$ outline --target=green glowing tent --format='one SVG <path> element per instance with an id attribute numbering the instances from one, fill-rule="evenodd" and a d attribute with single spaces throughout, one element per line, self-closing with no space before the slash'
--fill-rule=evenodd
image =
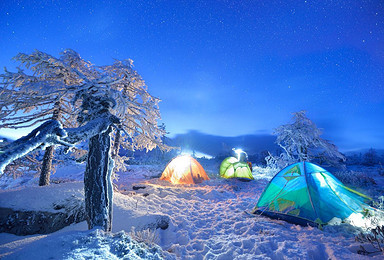
<path id="1" fill-rule="evenodd" d="M 254 179 L 251 171 L 247 163 L 245 162 L 240 161 L 234 157 L 228 157 L 223 160 L 223 161 L 220 166 L 220 176 L 224 178 L 237 178 L 253 180 Z"/>
<path id="2" fill-rule="evenodd" d="M 300 162 L 289 166 L 279 172 L 270 182 L 262 194 L 255 208 L 252 213 L 260 215 L 264 215 L 272 218 L 281 219 L 291 223 L 303 225 L 319 226 L 329 223 L 334 217 L 343 220 L 349 217 L 354 213 L 364 215 L 365 211 L 370 207 L 365 203 L 369 202 L 370 198 L 345 186 L 328 171 L 314 164 L 307 162 Z"/>

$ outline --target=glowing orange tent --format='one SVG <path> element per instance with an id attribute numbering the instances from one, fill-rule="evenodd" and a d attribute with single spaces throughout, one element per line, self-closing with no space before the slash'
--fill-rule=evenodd
<path id="1" fill-rule="evenodd" d="M 166 180 L 174 184 L 191 184 L 200 183 L 204 180 L 210 180 L 203 168 L 197 160 L 188 155 L 183 155 L 175 158 L 169 163 L 163 172 L 159 180 Z"/>

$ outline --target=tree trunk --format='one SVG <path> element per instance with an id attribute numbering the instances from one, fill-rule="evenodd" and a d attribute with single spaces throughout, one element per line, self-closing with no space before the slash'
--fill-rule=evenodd
<path id="1" fill-rule="evenodd" d="M 114 143 L 112 157 L 114 159 L 115 159 L 117 155 L 118 157 L 120 147 L 121 133 L 119 129 L 116 129 L 115 141 Z"/>
<path id="2" fill-rule="evenodd" d="M 40 173 L 39 186 L 42 186 L 49 185 L 50 181 L 50 176 L 52 168 L 52 163 L 54 150 L 54 146 L 50 146 L 45 149 L 45 153 L 44 153 L 41 171 Z M 54 120 L 59 120 L 61 115 L 60 109 L 61 101 L 62 100 L 58 100 L 54 105 L 55 109 L 53 113 L 52 118 Z"/>
<path id="3" fill-rule="evenodd" d="M 111 137 L 110 139 L 111 127 L 108 130 L 90 138 L 89 141 L 89 149 L 87 163 L 84 178 L 85 206 L 88 228 L 92 229 L 97 226 L 108 232 L 112 230 L 112 209 L 113 201 L 112 203 L 113 191 L 111 177 L 114 163 L 111 154 Z"/>
<path id="4" fill-rule="evenodd" d="M 42 186 L 49 185 L 50 181 L 50 174 L 52 167 L 53 154 L 54 150 L 54 146 L 50 146 L 46 148 L 45 151 L 43 158 L 41 173 L 40 172 L 39 186 Z"/>

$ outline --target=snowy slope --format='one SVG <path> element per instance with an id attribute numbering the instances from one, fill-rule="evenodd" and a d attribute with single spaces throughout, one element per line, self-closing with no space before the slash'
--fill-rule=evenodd
<path id="1" fill-rule="evenodd" d="M 85 222 L 70 226 L 52 234 L 21 237 L 4 233 L 0 234 L 0 255 L 7 259 L 23 259 L 30 254 L 37 257 L 39 251 L 47 250 L 43 259 L 84 259 L 92 255 L 95 259 L 117 259 L 122 256 L 116 245 L 126 245 L 130 237 L 123 230 L 129 233 L 134 226 L 136 230 L 152 228 L 159 218 L 166 218 L 169 222 L 168 228 L 155 230 L 159 237 L 158 245 L 163 249 L 153 248 L 146 252 L 146 258 L 162 256 L 166 259 L 373 259 L 382 259 L 381 256 L 368 257 L 356 254 L 359 244 L 354 241 L 354 230 L 349 226 L 327 228 L 323 231 L 310 227 L 303 227 L 259 216 L 251 216 L 245 213 L 253 208 L 269 180 L 262 177 L 255 181 L 245 182 L 216 178 L 214 167 L 205 167 L 212 180 L 196 185 L 174 185 L 153 177 L 161 173 L 163 166 L 130 166 L 128 172 L 120 175 L 120 179 L 117 184 L 121 193 L 116 192 L 114 197 L 113 236 L 97 231 L 86 231 L 87 227 Z M 64 195 L 74 193 L 81 197 L 81 181 L 73 182 L 76 173 L 68 167 L 68 179 L 65 174 L 65 169 L 61 169 L 55 178 L 61 177 L 70 182 L 51 185 L 47 187 L 28 187 L 17 190 L 5 190 L 0 193 L 0 201 L 6 205 L 19 208 L 49 208 L 53 201 L 62 199 Z M 53 198 L 35 205 L 32 201 L 38 199 L 39 195 L 27 197 L 38 190 L 42 196 L 46 193 Z M 134 190 L 133 186 L 146 187 Z M 258 175 L 257 166 L 253 174 Z M 23 197 L 29 200 L 23 201 Z"/>

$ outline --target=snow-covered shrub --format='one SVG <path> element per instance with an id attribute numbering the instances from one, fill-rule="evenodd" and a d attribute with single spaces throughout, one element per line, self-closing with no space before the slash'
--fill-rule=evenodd
<path id="1" fill-rule="evenodd" d="M 366 243 L 370 243 L 374 251 L 369 251 L 362 245 L 360 245 L 360 249 L 357 253 L 366 255 L 374 253 L 379 253 L 384 254 L 384 196 L 380 196 L 377 201 L 373 201 L 373 206 L 377 208 L 374 210 L 367 210 L 365 218 L 367 219 L 367 224 L 368 228 L 359 233 L 355 238 L 356 241 L 362 243 L 362 244 Z"/>
<path id="2" fill-rule="evenodd" d="M 263 178 L 266 179 L 272 179 L 279 171 L 278 169 L 269 167 L 268 166 L 264 167 L 259 166 L 255 165 L 254 164 L 252 173 L 254 178 L 257 179 Z"/>
<path id="3" fill-rule="evenodd" d="M 134 226 L 131 229 L 130 236 L 135 240 L 138 242 L 143 243 L 149 246 L 151 246 L 159 243 L 159 237 L 157 233 L 156 234 L 156 230 L 146 229 L 140 231 L 136 231 Z"/>
<path id="4" fill-rule="evenodd" d="M 148 152 L 144 151 L 136 151 L 129 153 L 129 159 L 128 163 L 131 165 L 161 165 L 169 163 L 172 159 L 178 155 L 178 150 L 174 149 L 169 151 L 162 151 L 158 148 Z"/>
<path id="5" fill-rule="evenodd" d="M 157 260 L 164 259 L 163 252 L 159 246 L 144 246 L 133 239 L 126 233 L 122 231 L 115 234 L 107 233 L 97 229 L 89 233 L 87 232 L 83 235 L 78 235 L 72 242 L 71 250 L 65 257 L 65 259 L 138 259 L 146 259 Z"/>
<path id="6" fill-rule="evenodd" d="M 275 156 L 270 153 L 269 154 L 266 158 L 265 156 L 266 166 L 269 168 L 279 171 L 287 166 L 296 162 L 298 162 L 296 160 L 286 155 L 288 154 L 285 153 L 281 153 L 279 156 Z"/>
<path id="7" fill-rule="evenodd" d="M 339 171 L 333 172 L 334 176 L 339 179 L 342 183 L 347 184 L 349 184 L 356 187 L 371 187 L 375 185 L 376 185 L 376 181 L 365 172 L 361 171 L 345 170 L 342 171 Z"/>
<path id="8" fill-rule="evenodd" d="M 380 196 L 377 201 L 375 201 L 373 202 L 373 206 L 381 210 L 384 210 L 384 196 Z"/>
<path id="9" fill-rule="evenodd" d="M 375 251 L 369 251 L 362 245 L 360 245 L 360 249 L 358 250 L 358 254 L 368 255 L 371 254 L 376 253 L 380 253 L 384 255 L 384 226 L 379 226 L 376 228 L 371 229 L 369 233 L 361 233 L 357 236 L 355 237 L 355 241 L 362 243 L 370 243 L 374 250 Z"/>
<path id="10" fill-rule="evenodd" d="M 73 195 L 71 197 L 54 203 L 52 207 L 56 210 L 60 210 L 62 209 L 66 212 L 67 218 L 71 218 L 73 217 L 75 223 L 77 223 L 81 221 L 85 218 L 85 209 L 84 198 Z"/>

